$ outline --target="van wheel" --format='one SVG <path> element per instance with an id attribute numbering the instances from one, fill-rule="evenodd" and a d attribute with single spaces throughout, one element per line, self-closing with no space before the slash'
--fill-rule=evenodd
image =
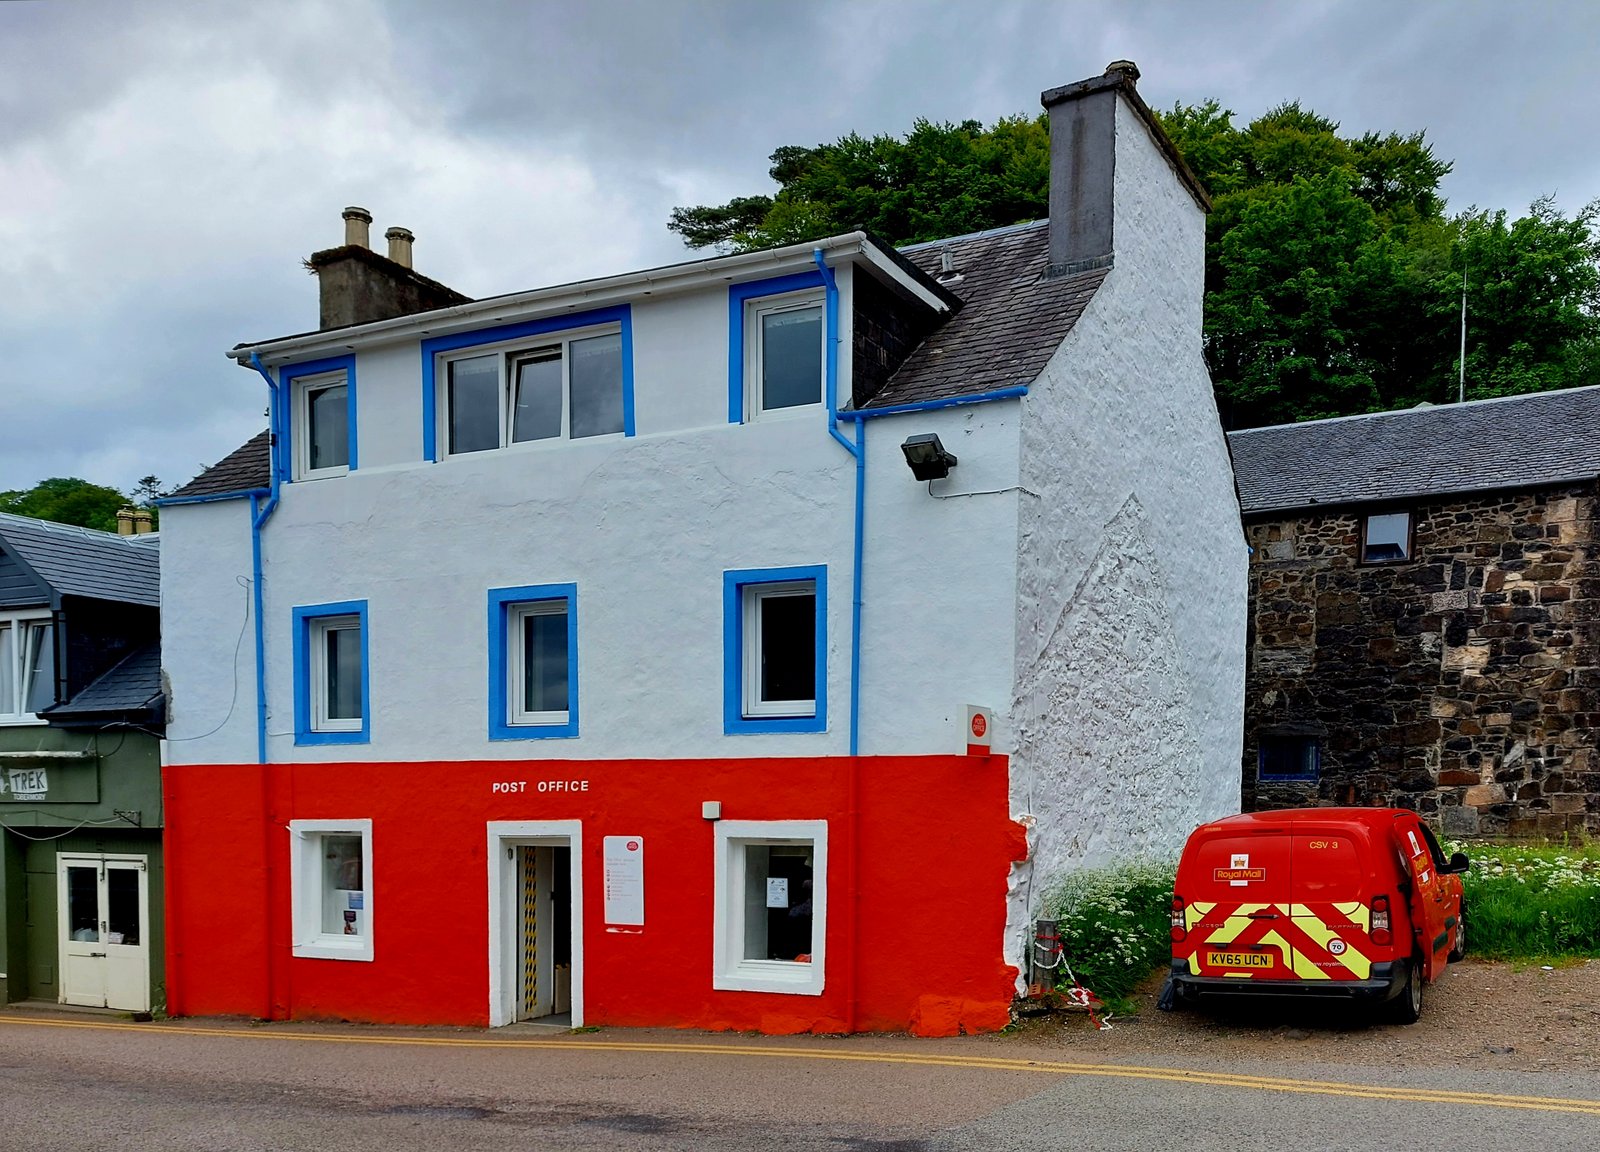
<path id="1" fill-rule="evenodd" d="M 1408 1025 L 1415 1023 L 1419 1019 L 1422 1008 L 1423 984 L 1420 957 L 1414 957 L 1408 966 L 1406 980 L 1398 996 L 1384 1006 L 1386 1019 L 1392 1023 Z"/>
<path id="2" fill-rule="evenodd" d="M 1458 917 L 1454 945 L 1448 955 L 1448 961 L 1455 962 L 1462 960 L 1465 955 L 1465 933 L 1467 925 L 1467 908 L 1463 899 L 1458 911 Z"/>

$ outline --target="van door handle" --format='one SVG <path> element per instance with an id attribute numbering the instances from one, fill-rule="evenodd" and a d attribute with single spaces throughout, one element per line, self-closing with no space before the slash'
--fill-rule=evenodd
<path id="1" fill-rule="evenodd" d="M 1279 918 L 1279 914 L 1275 912 L 1263 911 L 1258 911 L 1247 914 L 1247 918 L 1259 920 L 1267 920 Z"/>

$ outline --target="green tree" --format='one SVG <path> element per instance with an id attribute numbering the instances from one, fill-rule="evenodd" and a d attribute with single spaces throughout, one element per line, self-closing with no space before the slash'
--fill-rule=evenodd
<path id="1" fill-rule="evenodd" d="M 76 478 L 50 478 L 42 481 L 31 489 L 0 492 L 0 511 L 29 517 L 113 532 L 117 529 L 116 512 L 131 502 L 128 496 L 114 489 Z"/>

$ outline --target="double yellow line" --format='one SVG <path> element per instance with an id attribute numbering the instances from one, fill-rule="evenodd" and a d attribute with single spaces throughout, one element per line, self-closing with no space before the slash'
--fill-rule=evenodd
<path id="1" fill-rule="evenodd" d="M 533 1049 L 835 1061 L 1141 1080 L 1238 1089 L 1424 1103 L 1516 1109 L 1600 1117 L 1600 1100 L 1531 1096 L 1292 1079 L 1186 1069 L 981 1056 L 728 1044 L 600 1040 L 579 1036 L 544 1039 L 342 1035 L 279 1030 L 273 1026 L 247 1029 L 3 1017 L 0 1025 L 154 1033 L 168 1035 L 281 1040 L 318 1043 L 400 1046 L 429 1048 Z"/>

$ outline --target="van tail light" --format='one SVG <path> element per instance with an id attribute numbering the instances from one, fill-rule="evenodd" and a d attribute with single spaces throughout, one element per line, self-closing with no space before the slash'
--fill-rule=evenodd
<path id="1" fill-rule="evenodd" d="M 1187 934 L 1186 925 L 1186 904 L 1182 897 L 1174 895 L 1171 905 L 1169 938 L 1174 942 L 1180 942 L 1185 940 Z"/>
<path id="2" fill-rule="evenodd" d="M 1390 903 L 1387 895 L 1378 895 L 1373 898 L 1370 905 L 1370 920 L 1369 937 L 1374 944 L 1383 945 L 1390 945 L 1393 939 L 1391 930 Z"/>

